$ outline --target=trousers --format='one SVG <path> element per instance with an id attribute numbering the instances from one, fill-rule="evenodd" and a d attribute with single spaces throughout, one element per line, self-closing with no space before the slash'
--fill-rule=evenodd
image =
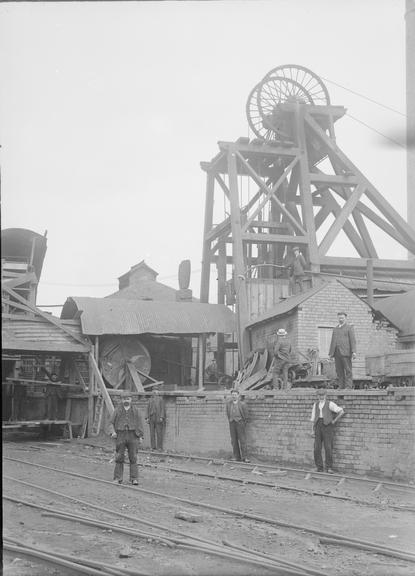
<path id="1" fill-rule="evenodd" d="M 288 371 L 290 364 L 290 362 L 283 360 L 279 358 L 274 358 L 274 365 L 272 374 L 273 382 L 273 389 L 279 389 L 281 384 L 282 389 L 289 389 L 288 380 Z M 282 386 L 280 381 L 280 380 L 282 380 Z"/>
<path id="2" fill-rule="evenodd" d="M 123 480 L 125 451 L 127 448 L 130 464 L 130 480 L 138 479 L 137 450 L 138 452 L 138 439 L 134 430 L 117 430 L 115 463 L 114 476 L 114 480 Z"/>
<path id="3" fill-rule="evenodd" d="M 333 452 L 334 426 L 331 423 L 325 426 L 323 418 L 319 418 L 316 423 L 315 428 L 314 451 L 314 460 L 317 468 L 323 470 L 322 448 L 324 444 L 325 458 L 325 470 L 332 468 Z"/>
<path id="4" fill-rule="evenodd" d="M 334 354 L 336 372 L 338 379 L 340 389 L 348 388 L 352 389 L 353 387 L 352 365 L 352 361 L 350 356 L 344 356 L 340 354 L 336 351 L 335 356 Z"/>
<path id="5" fill-rule="evenodd" d="M 163 440 L 164 426 L 164 422 L 157 421 L 157 419 L 150 418 L 149 422 L 151 447 L 154 451 L 155 449 L 162 450 L 163 448 Z"/>
<path id="6" fill-rule="evenodd" d="M 229 424 L 231 440 L 233 451 L 234 458 L 238 461 L 245 460 L 247 455 L 246 446 L 246 437 L 245 424 L 242 420 L 238 421 L 231 420 Z"/>

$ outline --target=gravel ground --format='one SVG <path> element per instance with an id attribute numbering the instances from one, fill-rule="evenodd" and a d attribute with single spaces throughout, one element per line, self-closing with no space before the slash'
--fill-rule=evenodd
<path id="1" fill-rule="evenodd" d="M 307 532 L 307 527 L 370 541 L 415 553 L 415 513 L 385 509 L 380 500 L 378 507 L 268 488 L 181 474 L 153 468 L 140 468 L 140 488 L 263 516 L 302 527 L 300 531 L 277 526 L 155 496 L 119 485 L 100 483 L 22 464 L 5 459 L 2 466 L 4 475 L 36 484 L 114 510 L 218 542 L 226 539 L 242 546 L 282 557 L 286 560 L 336 575 L 408 576 L 415 573 L 415 565 L 405 561 L 346 547 L 320 545 L 318 536 Z M 174 548 L 152 541 L 150 537 L 136 537 L 60 519 L 42 516 L 40 511 L 5 500 L 3 508 L 3 533 L 30 544 L 139 570 L 155 576 L 173 575 L 253 575 L 272 574 L 271 570 L 217 557 L 203 553 Z M 3 444 L 3 455 L 111 481 L 113 469 L 113 453 L 75 441 L 35 445 L 34 441 Z M 3 482 L 3 494 L 61 510 L 90 516 L 113 523 L 154 533 L 152 528 L 74 503 L 5 478 Z M 5 552 L 3 573 L 10 576 L 65 575 L 72 572 Z M 199 522 L 191 523 L 174 518 L 178 510 L 200 515 Z M 172 465 L 206 470 L 206 464 L 182 462 L 175 460 Z M 131 557 L 121 559 L 118 554 L 126 546 L 130 547 Z M 323 491 L 328 485 L 313 479 L 313 488 Z M 361 498 L 368 497 L 363 486 Z M 141 462 L 151 461 L 142 455 Z M 354 487 L 353 497 L 359 489 Z M 159 459 L 151 458 L 155 464 Z"/>

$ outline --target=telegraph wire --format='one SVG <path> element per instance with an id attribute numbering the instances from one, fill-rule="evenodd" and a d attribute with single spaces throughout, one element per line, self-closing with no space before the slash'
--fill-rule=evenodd
<path id="1" fill-rule="evenodd" d="M 408 154 L 413 154 L 409 148 L 402 143 L 388 136 L 382 132 L 371 126 L 363 121 L 359 119 L 347 112 L 346 115 L 347 116 L 362 125 L 381 136 L 392 143 L 401 148 L 407 151 Z"/>
<path id="2" fill-rule="evenodd" d="M 353 94 L 358 96 L 385 109 L 393 112 L 407 118 L 406 114 L 389 106 L 382 103 L 367 96 L 351 89 L 322 76 L 321 77 L 322 79 Z"/>
<path id="3" fill-rule="evenodd" d="M 108 283 L 100 284 L 81 284 L 65 283 L 55 282 L 41 281 L 39 284 L 47 286 L 56 286 L 73 287 L 77 288 L 84 287 L 109 287 L 109 288 L 117 286 L 117 282 Z M 165 280 L 173 278 L 177 278 L 177 273 L 172 275 L 160 277 L 157 281 L 161 280 Z M 201 272 L 201 269 L 191 270 L 191 274 L 196 274 Z"/>

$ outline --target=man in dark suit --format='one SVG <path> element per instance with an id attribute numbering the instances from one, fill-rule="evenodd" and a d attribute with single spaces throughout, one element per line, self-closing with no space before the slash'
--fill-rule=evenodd
<path id="1" fill-rule="evenodd" d="M 130 465 L 130 480 L 133 485 L 138 485 L 138 475 L 137 454 L 139 443 L 143 435 L 143 426 L 141 417 L 137 408 L 132 406 L 132 397 L 130 392 L 125 391 L 122 396 L 122 400 L 121 404 L 115 408 L 110 420 L 110 429 L 111 437 L 116 439 L 116 450 L 114 476 L 114 481 L 121 484 L 123 480 L 123 475 L 125 450 L 127 447 Z"/>
<path id="2" fill-rule="evenodd" d="M 151 449 L 162 451 L 163 449 L 163 441 L 164 429 L 166 418 L 166 414 L 165 403 L 158 390 L 154 389 L 153 393 L 149 400 L 147 408 L 147 416 L 146 420 L 148 421 L 150 430 L 150 435 Z"/>
<path id="3" fill-rule="evenodd" d="M 231 398 L 226 405 L 226 413 L 228 418 L 230 431 L 231 440 L 233 451 L 234 459 L 239 461 L 250 462 L 247 458 L 246 441 L 246 433 L 245 428 L 248 417 L 248 410 L 246 404 L 240 399 L 238 390 L 234 389 L 231 392 Z"/>
<path id="4" fill-rule="evenodd" d="M 333 330 L 330 348 L 329 352 L 329 356 L 335 360 L 335 366 L 339 384 L 339 388 L 353 388 L 352 365 L 352 361 L 356 356 L 356 342 L 353 325 L 347 323 L 347 314 L 344 312 L 338 312 L 338 324 Z"/>

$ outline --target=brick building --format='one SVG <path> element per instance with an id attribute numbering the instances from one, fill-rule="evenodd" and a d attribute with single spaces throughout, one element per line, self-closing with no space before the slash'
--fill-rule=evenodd
<path id="1" fill-rule="evenodd" d="M 293 345 L 296 350 L 306 354 L 309 349 L 318 349 L 320 360 L 327 360 L 333 326 L 337 325 L 337 311 L 345 311 L 348 315 L 348 322 L 354 325 L 357 343 L 357 357 L 354 363 L 354 378 L 360 378 L 366 376 L 365 361 L 365 356 L 369 354 L 389 352 L 395 349 L 397 336 L 397 329 L 391 324 L 385 321 L 381 322 L 373 322 L 374 312 L 369 305 L 357 296 L 340 282 L 336 281 L 323 283 L 305 292 L 289 298 L 280 302 L 273 308 L 247 325 L 252 349 L 266 347 L 271 348 L 275 338 L 274 334 L 277 329 L 283 328 L 288 331 Z"/>

